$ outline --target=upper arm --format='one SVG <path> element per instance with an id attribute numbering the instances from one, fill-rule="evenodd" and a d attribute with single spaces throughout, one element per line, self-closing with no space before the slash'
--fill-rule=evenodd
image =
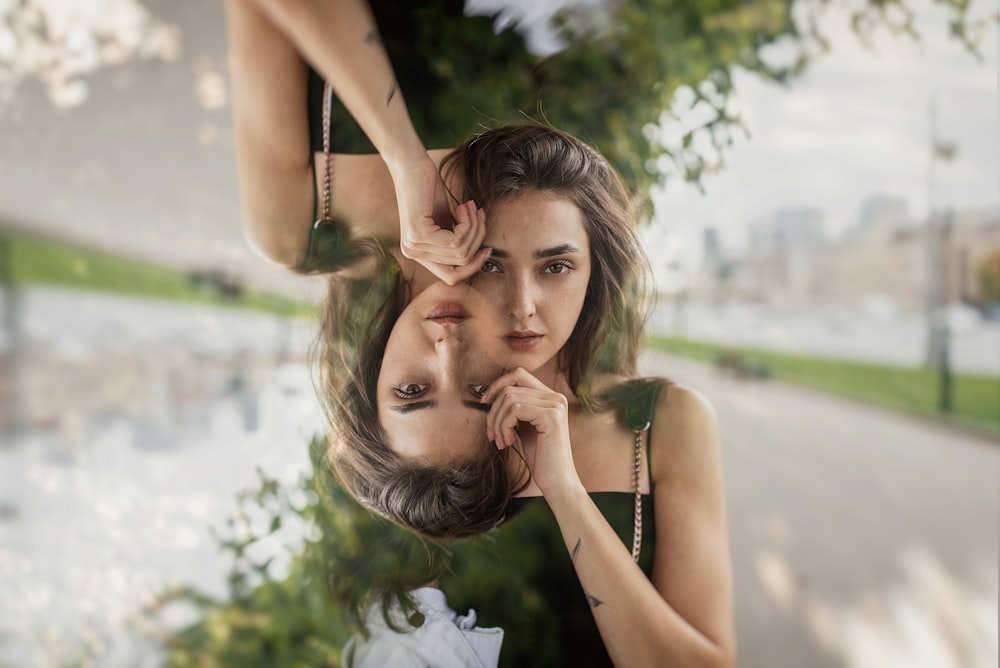
<path id="1" fill-rule="evenodd" d="M 253 4 L 239 0 L 227 0 L 225 4 L 227 17 L 234 131 L 239 188 L 244 232 L 250 247 L 266 259 L 291 268 L 304 256 L 311 230 L 314 198 L 307 109 L 308 68 L 291 41 Z"/>
<path id="2" fill-rule="evenodd" d="M 732 624 L 732 580 L 718 424 L 714 408 L 708 400 L 698 392 L 682 385 L 671 385 L 660 394 L 651 440 L 656 532 L 656 548 L 652 579 L 654 585 L 668 604 L 703 635 L 732 654 L 735 640 Z"/>

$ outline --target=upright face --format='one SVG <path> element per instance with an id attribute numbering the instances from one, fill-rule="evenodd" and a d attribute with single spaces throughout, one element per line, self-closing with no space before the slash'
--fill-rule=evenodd
<path id="1" fill-rule="evenodd" d="M 488 384 L 500 375 L 502 368 L 485 354 L 480 331 L 483 315 L 482 298 L 465 283 L 453 287 L 438 281 L 421 292 L 403 311 L 389 336 L 377 384 L 377 396 L 379 421 L 394 451 L 402 457 L 420 459 L 432 464 L 454 461 L 469 456 L 470 443 L 486 447 L 485 419 L 488 406 L 479 403 L 479 399 Z"/>
<path id="2" fill-rule="evenodd" d="M 557 356 L 572 334 L 582 309 L 591 273 L 589 237 L 582 212 L 575 204 L 552 193 L 536 191 L 496 203 L 487 214 L 487 234 L 483 244 L 492 248 L 492 254 L 473 281 L 475 291 L 482 295 L 488 305 L 489 317 L 484 320 L 484 340 L 489 356 L 506 368 L 522 367 L 546 379 L 556 371 Z"/>

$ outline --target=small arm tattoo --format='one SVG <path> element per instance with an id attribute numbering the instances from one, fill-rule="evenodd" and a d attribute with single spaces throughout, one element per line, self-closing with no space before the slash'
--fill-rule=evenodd
<path id="1" fill-rule="evenodd" d="M 364 42 L 375 45 L 381 45 L 381 38 L 377 30 L 372 29 L 366 36 Z"/>
<path id="2" fill-rule="evenodd" d="M 396 93 L 398 86 L 398 81 L 394 80 L 390 89 L 387 95 L 386 106 L 388 106 L 391 102 Z"/>
<path id="3" fill-rule="evenodd" d="M 571 559 L 574 564 L 581 546 L 581 539 L 578 538 L 577 542 L 571 552 Z"/>
<path id="4" fill-rule="evenodd" d="M 588 593 L 589 592 L 584 592 L 588 602 L 591 608 L 596 608 L 603 604 L 603 601 Z"/>

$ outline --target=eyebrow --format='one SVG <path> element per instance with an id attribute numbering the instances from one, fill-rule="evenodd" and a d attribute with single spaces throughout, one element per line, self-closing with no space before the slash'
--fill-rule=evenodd
<path id="1" fill-rule="evenodd" d="M 392 410 L 402 414 L 406 414 L 418 410 L 429 408 L 433 408 L 437 406 L 437 400 L 422 400 L 408 403 L 391 405 L 388 407 Z M 462 406 L 482 412 L 489 412 L 491 405 L 468 400 L 462 400 Z"/>
<path id="2" fill-rule="evenodd" d="M 579 249 L 571 244 L 566 243 L 550 248 L 534 251 L 532 255 L 536 259 L 541 259 L 571 253 L 580 253 Z M 511 256 L 508 251 L 494 247 L 490 247 L 492 248 L 491 258 L 507 259 Z"/>

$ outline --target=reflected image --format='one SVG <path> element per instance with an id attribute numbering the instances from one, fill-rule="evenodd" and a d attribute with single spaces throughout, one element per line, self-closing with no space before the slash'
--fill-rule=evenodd
<path id="1" fill-rule="evenodd" d="M 491 555 L 502 555 L 493 581 L 530 595 L 535 604 L 519 609 L 463 579 L 476 574 L 458 566 L 468 545 L 450 544 L 449 569 L 408 585 L 439 584 L 443 593 L 402 595 L 403 606 L 419 608 L 421 621 L 394 628 L 392 601 L 382 597 L 383 632 L 349 644 L 344 659 L 348 665 L 381 665 L 399 652 L 437 666 L 442 657 L 421 653 L 438 645 L 466 647 L 458 631 L 485 634 L 492 641 L 489 665 L 536 665 L 540 638 L 559 650 L 547 659 L 578 665 L 648 662 L 724 665 L 732 659 L 731 583 L 718 434 L 713 411 L 701 394 L 663 379 L 633 380 L 647 303 L 647 263 L 634 231 L 636 220 L 627 188 L 610 164 L 587 144 L 549 126 L 526 124 L 485 129 L 442 158 L 440 164 L 413 139 L 402 97 L 364 5 L 318 8 L 310 18 L 233 2 L 227 4 L 234 61 L 234 118 L 247 234 L 273 259 L 301 258 L 291 268 L 312 273 L 332 273 L 317 361 L 330 425 L 328 458 L 341 484 L 365 509 L 431 539 L 454 539 L 488 533 Z M 329 80 L 321 96 L 322 114 L 312 113 L 313 170 L 276 171 L 272 151 L 302 154 L 303 146 L 270 148 L 247 105 L 249 93 L 269 78 L 304 100 L 304 60 L 293 52 L 301 47 Z M 333 88 L 382 155 L 333 158 Z M 304 225 L 291 229 L 287 217 L 304 189 L 284 185 L 315 173 L 317 220 L 302 251 Z M 433 612 L 448 609 L 447 592 L 452 600 L 471 598 L 492 631 L 474 626 L 476 614 L 438 627 Z M 406 573 L 370 572 L 372 596 L 415 576 L 412 567 Z M 321 20 L 344 31 L 313 46 L 308 26 Z M 543 546 L 534 567 L 515 573 L 513 565 Z M 334 563 L 329 578 L 361 578 Z M 286 55 L 290 72 L 275 72 L 275 54 Z M 502 654 L 498 642 L 507 631 L 516 639 Z M 344 169 L 367 158 L 368 171 Z M 271 101 L 274 117 L 290 114 Z M 289 141 L 306 133 L 285 128 Z M 365 59 L 364 78 L 352 62 Z M 336 187 L 346 180 L 360 180 L 356 187 Z M 392 192 L 399 206 L 393 226 Z"/>
<path id="2" fill-rule="evenodd" d="M 997 666 L 997 465 L 1000 460 L 1000 216 L 996 146 L 996 11 L 982 3 L 780 0 L 776 3 L 564 0 L 20 0 L 0 13 L 0 666 L 411 666 L 976 667 Z"/>

